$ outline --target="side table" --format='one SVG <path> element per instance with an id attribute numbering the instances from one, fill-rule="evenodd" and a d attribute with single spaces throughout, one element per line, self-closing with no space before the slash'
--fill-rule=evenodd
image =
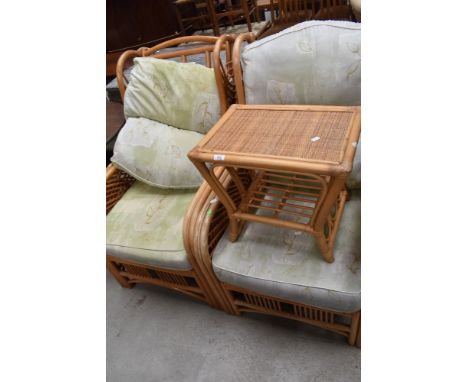
<path id="1" fill-rule="evenodd" d="M 284 105 L 232 105 L 220 120 L 188 155 L 225 207 L 229 217 L 231 241 L 237 240 L 244 221 L 264 223 L 308 233 L 315 237 L 323 257 L 328 262 L 333 262 L 333 244 L 346 199 L 345 181 L 352 169 L 353 160 L 360 133 L 360 107 Z M 215 167 L 224 166 L 232 177 L 241 195 L 241 201 L 235 204 L 216 176 Z M 242 169 L 249 170 L 252 180 L 248 188 L 241 180 L 238 171 Z"/>

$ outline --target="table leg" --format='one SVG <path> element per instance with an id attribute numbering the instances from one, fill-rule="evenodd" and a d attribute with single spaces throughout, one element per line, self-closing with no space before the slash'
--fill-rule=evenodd
<path id="1" fill-rule="evenodd" d="M 341 193 L 345 184 L 346 177 L 342 176 L 335 177 L 332 177 L 329 183 L 327 192 L 319 210 L 313 225 L 313 227 L 318 245 L 323 257 L 327 262 L 331 263 L 334 261 L 333 250 L 334 233 L 331 229 L 337 229 L 337 227 L 329 227 L 328 235 L 325 234 L 324 227 L 330 213 Z"/>
<path id="2" fill-rule="evenodd" d="M 246 190 L 244 185 L 241 180 L 236 169 L 232 167 L 228 167 L 226 170 L 227 170 L 233 180 L 235 184 L 238 189 L 239 193 L 241 196 L 245 194 Z"/>
<path id="3" fill-rule="evenodd" d="M 234 212 L 236 212 L 237 208 L 235 204 L 227 192 L 219 181 L 214 172 L 214 168 L 208 168 L 205 163 L 193 161 L 194 164 L 215 193 L 225 208 L 229 218 L 229 222 L 230 232 L 229 239 L 232 241 L 236 241 L 239 235 L 240 231 L 239 223 L 238 219 L 233 216 Z"/>

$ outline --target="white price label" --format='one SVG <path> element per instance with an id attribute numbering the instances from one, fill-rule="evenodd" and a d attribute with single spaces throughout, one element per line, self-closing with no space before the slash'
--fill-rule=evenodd
<path id="1" fill-rule="evenodd" d="M 225 157 L 225 155 L 217 154 L 215 154 L 213 158 L 215 160 L 217 160 L 224 161 Z"/>

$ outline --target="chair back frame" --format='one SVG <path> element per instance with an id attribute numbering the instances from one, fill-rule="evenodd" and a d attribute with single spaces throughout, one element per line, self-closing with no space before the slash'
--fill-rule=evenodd
<path id="1" fill-rule="evenodd" d="M 241 63 L 241 53 L 242 45 L 246 42 L 250 44 L 255 41 L 256 37 L 254 33 L 245 33 L 237 36 L 234 43 L 232 57 L 233 57 L 232 62 L 234 79 L 236 95 L 236 103 L 241 104 L 246 104 L 244 87 L 242 66 Z"/>

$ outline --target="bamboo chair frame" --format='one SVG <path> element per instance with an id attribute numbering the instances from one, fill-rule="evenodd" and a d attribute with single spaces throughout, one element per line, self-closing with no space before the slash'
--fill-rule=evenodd
<path id="1" fill-rule="evenodd" d="M 279 298 L 262 294 L 236 286 L 221 282 L 214 273 L 212 263 L 212 256 L 219 240 L 229 225 L 229 217 L 225 208 L 220 201 L 214 201 L 218 198 L 205 181 L 193 202 L 191 212 L 194 216 L 190 234 L 191 248 L 195 257 L 212 289 L 217 291 L 219 297 L 224 300 L 224 308 L 226 312 L 235 315 L 240 315 L 245 312 L 253 312 L 288 318 L 335 332 L 346 337 L 349 344 L 360 348 L 361 338 L 361 310 L 354 312 L 346 312 L 332 311 Z M 237 103 L 246 105 L 241 62 L 241 47 L 244 42 L 250 43 L 255 41 L 255 36 L 252 32 L 237 36 L 233 48 L 233 70 Z M 241 199 L 238 188 L 226 169 L 222 167 L 215 170 L 225 172 L 218 177 L 223 186 L 228 192 L 232 200 L 238 203 Z M 245 183 L 246 188 L 250 185 L 251 177 Z"/>
<path id="2" fill-rule="evenodd" d="M 237 36 L 233 45 L 232 58 L 233 72 L 236 94 L 236 103 L 241 104 L 246 104 L 244 85 L 243 78 L 243 74 L 241 62 L 241 48 L 244 43 L 251 43 L 255 41 L 256 37 L 254 33 L 244 33 Z"/>
<path id="3" fill-rule="evenodd" d="M 225 303 L 219 296 L 219 292 L 211 288 L 192 253 L 190 235 L 191 227 L 196 217 L 192 211 L 199 201 L 192 203 L 186 214 L 183 227 L 184 244 L 187 255 L 192 266 L 191 270 L 174 269 L 152 266 L 109 255 L 106 256 L 106 267 L 123 288 L 131 288 L 136 284 L 143 283 L 157 285 L 175 290 L 207 303 L 211 306 L 220 309 L 226 310 Z M 235 98 L 235 91 L 233 83 L 232 62 L 231 54 L 234 37 L 225 34 L 222 38 L 209 36 L 186 36 L 167 41 L 150 48 L 143 48 L 124 52 L 118 60 L 116 73 L 120 93 L 123 100 L 128 82 L 124 72 L 127 62 L 135 57 L 146 57 L 150 56 L 162 59 L 180 58 L 181 62 L 187 63 L 190 55 L 204 54 L 206 67 L 214 68 L 222 112 L 226 111 L 228 107 Z M 135 181 L 133 177 L 111 164 L 107 167 L 106 176 L 106 215 L 111 210 Z M 186 49 L 173 51 L 161 51 L 162 49 L 177 46 L 184 43 L 193 43 L 197 45 L 188 45 Z M 226 56 L 224 61 L 220 58 L 223 50 Z"/>
<path id="4" fill-rule="evenodd" d="M 335 332 L 346 337 L 350 345 L 360 347 L 361 310 L 352 313 L 346 312 L 333 311 L 280 298 L 257 293 L 240 287 L 221 282 L 213 271 L 212 256 L 217 244 L 227 228 L 229 223 L 229 218 L 225 208 L 205 181 L 192 204 L 193 223 L 190 230 L 191 247 L 194 256 L 202 269 L 203 274 L 214 290 L 218 291 L 218 296 L 224 300 L 224 308 L 227 313 L 235 315 L 240 315 L 245 312 L 259 313 L 288 318 Z M 224 172 L 220 176 L 220 180 L 234 201 L 240 203 L 241 198 L 238 188 L 228 172 L 223 167 L 216 170 Z M 250 183 L 251 178 L 247 171 L 241 180 L 247 188 Z"/>

